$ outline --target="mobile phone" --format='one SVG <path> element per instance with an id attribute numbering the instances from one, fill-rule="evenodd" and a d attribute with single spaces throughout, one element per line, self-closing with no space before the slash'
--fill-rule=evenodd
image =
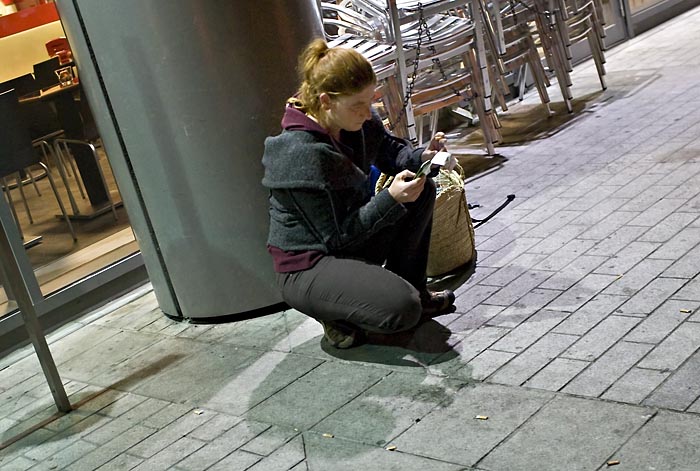
<path id="1" fill-rule="evenodd" d="M 432 162 L 431 160 L 426 160 L 428 161 L 423 162 L 419 168 L 415 173 L 414 179 L 420 178 L 429 174 L 431 170 L 431 166 Z"/>

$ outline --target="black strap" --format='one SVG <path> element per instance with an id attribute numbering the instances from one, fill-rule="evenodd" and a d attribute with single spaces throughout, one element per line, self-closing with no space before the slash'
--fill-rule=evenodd
<path id="1" fill-rule="evenodd" d="M 515 199 L 515 194 L 510 194 L 506 196 L 506 201 L 504 202 L 498 207 L 483 219 L 476 219 L 472 218 L 472 222 L 475 222 L 474 228 L 476 228 L 483 224 L 487 222 L 494 216 L 502 210 L 508 205 Z"/>

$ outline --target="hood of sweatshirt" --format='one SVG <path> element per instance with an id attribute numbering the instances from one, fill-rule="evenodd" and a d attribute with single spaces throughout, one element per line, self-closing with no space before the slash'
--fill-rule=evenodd
<path id="1" fill-rule="evenodd" d="M 269 188 L 307 188 L 332 189 L 336 190 L 361 187 L 367 179 L 366 174 L 347 157 L 345 146 L 333 140 L 326 130 L 303 112 L 289 105 L 285 110 L 282 121 L 283 133 L 265 139 L 265 149 L 262 161 L 265 169 L 263 184 Z M 352 154 L 352 149 L 348 148 L 347 152 Z"/>
<path id="2" fill-rule="evenodd" d="M 284 130 L 291 131 L 307 131 L 316 132 L 327 135 L 329 134 L 321 125 L 309 117 L 302 111 L 291 106 L 287 106 L 281 122 L 281 125 Z"/>

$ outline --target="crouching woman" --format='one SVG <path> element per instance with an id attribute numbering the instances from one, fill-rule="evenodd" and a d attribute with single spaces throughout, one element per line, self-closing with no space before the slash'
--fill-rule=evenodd
<path id="1" fill-rule="evenodd" d="M 323 323 L 326 341 L 338 348 L 347 348 L 359 343 L 365 332 L 389 334 L 414 328 L 423 316 L 432 316 L 449 309 L 455 300 L 452 291 L 431 292 L 426 288 L 426 271 L 436 187 L 430 178 L 413 178 L 421 163 L 432 158 L 441 144 L 435 139 L 428 148 L 414 149 L 405 141 L 389 134 L 372 108 L 377 82 L 371 65 L 359 52 L 344 48 L 330 48 L 319 38 L 306 47 L 299 59 L 300 87 L 297 94 L 288 100 L 282 121 L 282 133 L 266 138 L 263 159 L 265 170 L 263 183 L 270 191 L 270 230 L 267 242 L 284 302 Z M 389 187 L 375 194 L 369 176 L 370 164 L 395 177 Z"/>

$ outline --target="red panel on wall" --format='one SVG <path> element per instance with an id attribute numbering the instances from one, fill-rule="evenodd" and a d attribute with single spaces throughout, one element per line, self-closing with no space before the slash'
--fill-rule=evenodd
<path id="1" fill-rule="evenodd" d="M 59 16 L 54 3 L 47 3 L 38 5 L 34 7 L 23 9 L 17 12 L 8 15 L 0 16 L 0 38 L 4 37 L 39 26 L 59 20 Z"/>

